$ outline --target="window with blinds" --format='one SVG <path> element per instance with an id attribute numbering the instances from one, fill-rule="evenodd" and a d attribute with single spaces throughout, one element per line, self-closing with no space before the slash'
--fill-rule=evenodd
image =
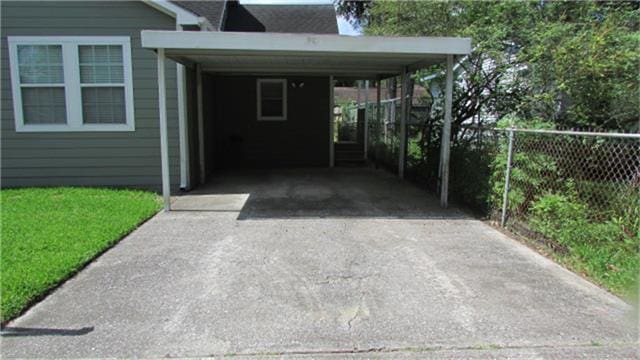
<path id="1" fill-rule="evenodd" d="M 83 119 L 84 123 L 101 124 L 109 124 L 126 123 L 125 98 L 124 68 L 121 45 L 80 45 L 79 50 L 80 79 L 82 90 L 82 97 Z"/>
<path id="2" fill-rule="evenodd" d="M 61 45 L 18 45 L 17 50 L 18 54 L 20 93 L 22 97 L 22 109 L 25 124 L 66 124 L 67 116 L 66 112 L 65 89 L 62 49 Z"/>
<path id="3" fill-rule="evenodd" d="M 128 37 L 8 37 L 14 101 L 14 112 L 17 131 L 134 131 L 132 78 L 131 71 L 130 41 Z"/>
<path id="4" fill-rule="evenodd" d="M 286 79 L 257 79 L 257 119 L 265 121 L 272 120 L 281 121 L 287 119 L 287 83 Z"/>

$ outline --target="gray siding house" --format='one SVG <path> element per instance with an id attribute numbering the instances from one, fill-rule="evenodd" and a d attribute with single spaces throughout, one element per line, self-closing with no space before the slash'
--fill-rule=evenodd
<path id="1" fill-rule="evenodd" d="M 470 38 L 411 37 L 352 37 L 339 35 L 334 5 L 248 5 L 232 1 L 197 1 L 133 0 L 129 1 L 0 1 L 1 19 L 1 187 L 75 185 L 161 189 L 167 211 L 170 207 L 170 193 L 191 189 L 206 182 L 212 174 L 228 168 L 334 166 L 336 147 L 334 143 L 334 85 L 336 80 L 369 80 L 377 82 L 390 77 L 402 76 L 402 94 L 407 94 L 410 73 L 438 63 L 446 63 L 447 82 L 443 139 L 450 123 L 453 63 L 471 51 Z M 405 166 L 407 97 L 402 95 L 399 122 L 398 174 L 402 178 Z M 444 141 L 441 153 L 442 201 L 446 206 L 449 144 Z M 366 157 L 369 114 L 364 116 L 362 146 Z"/>
<path id="2" fill-rule="evenodd" d="M 241 5 L 236 2 L 212 1 L 104 1 L 44 1 L 1 1 L 1 70 L 2 88 L 1 111 L 1 183 L 3 187 L 70 185 L 133 187 L 160 189 L 161 180 L 156 59 L 154 52 L 141 47 L 141 30 L 242 31 L 305 33 L 338 33 L 335 12 L 331 5 Z M 263 88 L 282 97 L 283 80 L 287 83 L 294 81 L 305 86 L 301 92 L 288 91 L 286 102 L 287 121 L 257 118 L 257 76 L 220 76 L 202 73 L 204 129 L 206 133 L 201 139 L 198 135 L 196 93 L 197 82 L 195 68 L 181 67 L 179 71 L 175 62 L 167 60 L 166 82 L 169 161 L 172 189 L 189 188 L 198 182 L 202 167 L 208 173 L 224 167 L 255 166 L 327 166 L 328 160 L 325 144 L 328 139 L 328 125 L 321 113 L 328 111 L 328 78 L 267 76 Z M 199 166 L 199 140 L 205 149 L 204 167 Z M 299 151 L 288 151 L 293 146 L 311 155 L 304 158 Z M 186 141 L 181 150 L 180 137 Z M 310 109 L 312 116 L 304 116 Z"/>

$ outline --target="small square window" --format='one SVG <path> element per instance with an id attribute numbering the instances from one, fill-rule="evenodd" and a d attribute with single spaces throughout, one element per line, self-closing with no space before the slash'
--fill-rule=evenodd
<path id="1" fill-rule="evenodd" d="M 257 120 L 267 121 L 272 120 L 278 121 L 286 120 L 287 116 L 287 83 L 286 79 L 258 79 L 257 84 Z"/>

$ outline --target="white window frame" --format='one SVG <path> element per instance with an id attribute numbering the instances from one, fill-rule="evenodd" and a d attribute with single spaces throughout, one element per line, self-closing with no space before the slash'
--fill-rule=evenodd
<path id="1" fill-rule="evenodd" d="M 15 126 L 17 132 L 71 132 L 76 131 L 80 132 L 103 131 L 135 131 L 134 114 L 134 103 L 130 38 L 126 36 L 24 36 L 9 36 L 8 41 Z M 20 83 L 17 47 L 21 45 L 62 45 L 63 65 L 67 124 L 25 124 L 23 115 L 21 83 Z M 123 55 L 126 124 L 85 124 L 83 120 L 82 97 L 78 48 L 82 45 L 122 45 Z M 91 84 L 91 86 L 122 86 L 122 84 Z"/>
<path id="2" fill-rule="evenodd" d="M 262 78 L 257 80 L 257 120 L 262 121 L 287 121 L 287 79 Z M 283 91 L 282 112 L 283 116 L 262 116 L 262 102 L 261 85 L 264 83 L 274 83 L 281 84 Z"/>

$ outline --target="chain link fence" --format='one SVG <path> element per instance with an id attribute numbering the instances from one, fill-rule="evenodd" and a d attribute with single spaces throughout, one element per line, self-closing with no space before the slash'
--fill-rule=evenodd
<path id="1" fill-rule="evenodd" d="M 375 164 L 395 173 L 398 173 L 398 164 L 400 144 L 400 123 L 401 105 L 400 98 L 381 101 L 380 114 L 380 119 L 377 118 L 377 105 L 373 103 L 368 103 L 366 114 L 369 128 L 368 137 L 368 151 L 369 157 Z M 424 140 L 433 138 L 425 134 L 435 133 L 436 128 L 426 126 L 430 110 L 428 106 L 414 104 L 411 108 L 410 116 L 407 120 L 407 164 L 405 170 L 405 177 L 418 180 L 431 173 L 425 169 L 437 169 L 437 157 L 435 163 L 423 167 L 423 159 L 427 158 L 423 150 L 427 148 L 431 149 L 437 143 Z M 430 156 L 428 160 L 434 160 Z"/>
<path id="2" fill-rule="evenodd" d="M 548 194 L 563 194 L 585 205 L 588 219 L 600 219 L 624 216 L 637 209 L 639 203 L 638 194 L 640 190 L 640 135 L 543 130 L 506 129 L 484 128 L 473 126 L 454 127 L 451 148 L 450 171 L 450 195 L 453 200 L 500 222 L 504 211 L 505 224 L 525 228 L 535 208 L 536 202 Z M 439 189 L 439 169 L 441 122 L 428 122 L 425 108 L 413 106 L 407 125 L 407 152 L 406 177 L 434 191 Z M 398 167 L 400 101 L 382 102 L 380 122 L 377 118 L 375 103 L 369 105 L 367 112 L 369 127 L 369 158 L 379 165 L 396 172 Z M 503 211 L 505 180 L 508 158 L 510 133 L 513 137 L 511 158 L 509 165 L 510 182 L 508 187 L 507 208 Z"/>
<path id="3" fill-rule="evenodd" d="M 543 246 L 575 270 L 585 273 L 614 291 L 629 296 L 636 294 L 637 278 L 640 267 L 640 135 L 546 130 L 504 129 L 487 129 L 463 127 L 456 134 L 451 151 L 451 198 L 458 202 L 479 210 L 488 217 L 512 231 Z"/>
<path id="4" fill-rule="evenodd" d="M 500 210 L 501 224 L 527 236 L 543 240 L 563 251 L 567 251 L 565 241 L 567 236 L 577 236 L 579 232 L 585 233 L 594 232 L 596 237 L 623 239 L 640 237 L 640 137 L 636 135 L 561 131 L 529 130 L 506 130 L 507 140 L 503 141 L 494 165 L 496 170 L 495 187 L 491 200 L 497 209 L 499 202 L 498 191 L 501 185 L 504 189 Z M 505 176 L 499 176 L 499 168 L 504 164 Z"/>
<path id="5" fill-rule="evenodd" d="M 380 120 L 377 116 L 377 105 L 374 103 L 368 103 L 365 114 L 369 128 L 367 146 L 368 144 L 368 156 L 377 166 L 381 166 L 392 172 L 397 173 L 398 169 L 398 162 L 400 118 L 400 103 L 399 99 L 391 99 L 381 101 L 380 112 Z"/>
<path id="6" fill-rule="evenodd" d="M 347 106 L 341 106 L 336 114 L 334 110 L 335 137 L 334 141 L 357 141 L 357 131 L 358 121 L 357 117 L 358 105 L 349 105 Z"/>
<path id="7" fill-rule="evenodd" d="M 573 267 L 588 274 L 616 291 L 623 292 L 635 285 L 640 264 L 640 134 L 624 134 L 547 130 L 503 129 L 453 125 L 450 158 L 449 196 L 451 201 L 508 228 L 512 232 L 543 244 L 572 263 Z M 407 148 L 405 174 L 406 179 L 435 192 L 440 188 L 439 164 L 442 123 L 424 108 L 413 106 L 407 125 Z M 377 165 L 397 173 L 399 155 L 400 103 L 394 100 L 381 104 L 379 122 L 375 103 L 369 105 L 366 113 L 369 126 L 368 157 Z"/>

